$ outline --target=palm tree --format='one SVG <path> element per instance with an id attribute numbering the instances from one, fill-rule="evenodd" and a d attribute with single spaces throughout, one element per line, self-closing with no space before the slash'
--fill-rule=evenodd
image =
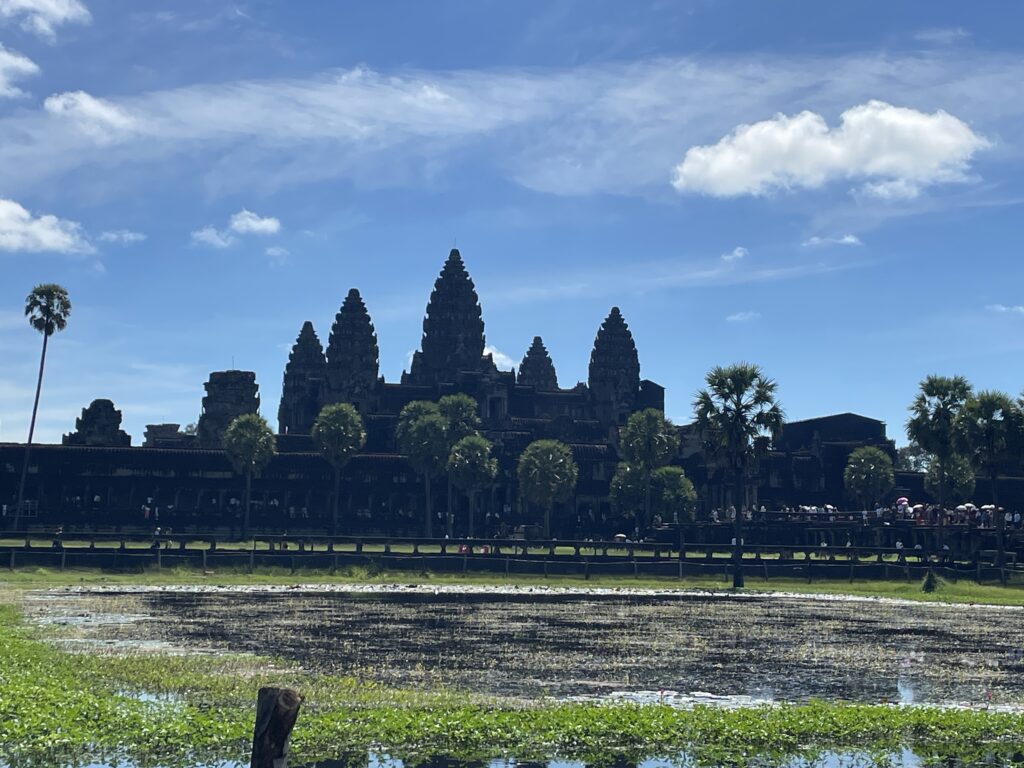
<path id="1" fill-rule="evenodd" d="M 332 535 L 337 535 L 338 529 L 340 482 L 342 471 L 354 454 L 364 447 L 366 440 L 366 434 L 361 417 L 355 407 L 347 402 L 324 406 L 313 425 L 312 436 L 315 444 L 334 470 L 334 490 L 332 502 Z"/>
<path id="2" fill-rule="evenodd" d="M 24 495 L 31 448 L 36 424 L 49 337 L 66 328 L 68 318 L 71 312 L 71 304 L 66 289 L 56 284 L 40 284 L 35 287 L 26 299 L 24 314 L 28 318 L 30 325 L 43 335 L 43 342 L 33 408 L 23 462 L 13 520 L 13 526 L 15 531 L 19 526 L 24 500 Z"/>
<path id="3" fill-rule="evenodd" d="M 578 478 L 578 469 L 569 446 L 556 440 L 545 439 L 531 442 L 520 456 L 517 465 L 517 474 L 520 491 L 528 502 L 541 506 L 544 512 L 544 538 L 551 538 L 551 513 L 555 503 L 567 500 L 575 489 Z"/>
<path id="4" fill-rule="evenodd" d="M 1022 419 L 1021 411 L 1009 395 L 996 391 L 981 391 L 968 399 L 961 409 L 954 425 L 954 441 L 958 450 L 967 457 L 976 472 L 987 474 L 990 483 L 992 504 L 996 507 L 998 567 L 1002 568 L 1005 558 L 1005 516 L 998 511 L 997 478 L 1000 470 L 1018 451 L 1021 445 Z"/>
<path id="5" fill-rule="evenodd" d="M 955 451 L 955 423 L 959 414 L 972 392 L 971 386 L 963 376 L 947 377 L 929 374 L 920 384 L 919 392 L 909 408 L 911 414 L 906 424 L 906 432 L 909 440 L 934 456 L 937 463 L 939 515 L 939 545 L 943 543 L 945 514 L 945 492 L 950 461 Z"/>
<path id="6" fill-rule="evenodd" d="M 405 406 L 399 415 L 396 431 L 396 440 L 399 448 L 406 456 L 413 469 L 423 478 L 425 495 L 425 537 L 433 538 L 433 519 L 431 481 L 444 471 L 449 453 L 447 426 L 435 403 L 427 401 L 413 401 Z"/>
<path id="7" fill-rule="evenodd" d="M 247 540 L 249 536 L 252 478 L 266 467 L 276 453 L 276 439 L 272 430 L 264 418 L 257 414 L 246 414 L 235 418 L 224 433 L 223 446 L 228 458 L 236 472 L 244 476 L 245 480 L 242 533 L 242 539 Z"/>
<path id="8" fill-rule="evenodd" d="M 844 485 L 848 494 L 866 507 L 871 504 L 881 501 L 894 487 L 894 471 L 892 461 L 888 454 L 875 446 L 863 446 L 850 453 L 844 472 Z"/>
<path id="9" fill-rule="evenodd" d="M 638 470 L 643 490 L 643 502 L 644 518 L 640 526 L 641 531 L 651 524 L 651 501 L 652 477 L 655 470 L 668 464 L 679 447 L 679 436 L 674 425 L 664 417 L 663 412 L 653 408 L 649 408 L 632 414 L 620 431 L 620 450 L 626 462 Z"/>
<path id="10" fill-rule="evenodd" d="M 474 514 L 476 499 L 478 492 L 487 488 L 493 483 L 498 471 L 497 461 L 492 455 L 492 444 L 486 438 L 474 434 L 461 439 L 452 447 L 447 466 L 448 473 L 453 484 L 468 495 L 469 504 L 468 523 L 468 534 L 471 539 L 474 535 Z"/>
<path id="11" fill-rule="evenodd" d="M 767 434 L 776 434 L 782 426 L 783 414 L 776 397 L 777 383 L 766 377 L 756 364 L 740 363 L 725 367 L 717 366 L 705 376 L 706 388 L 698 392 L 694 404 L 696 419 L 711 455 L 723 458 L 733 479 L 735 505 L 733 587 L 743 587 L 742 558 L 742 510 L 746 470 L 753 455 L 754 439 Z"/>
<path id="12" fill-rule="evenodd" d="M 447 443 L 447 447 L 445 452 L 446 460 L 455 444 L 465 437 L 476 434 L 479 422 L 477 401 L 470 396 L 463 394 L 455 394 L 442 397 L 437 404 L 438 410 L 445 423 Z M 453 504 L 454 494 L 451 474 L 449 472 L 447 487 L 447 516 L 446 529 L 449 537 L 453 535 Z"/>

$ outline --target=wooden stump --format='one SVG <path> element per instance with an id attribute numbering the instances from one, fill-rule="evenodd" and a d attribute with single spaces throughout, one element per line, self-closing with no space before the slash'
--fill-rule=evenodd
<path id="1" fill-rule="evenodd" d="M 288 741 L 298 716 L 303 697 L 298 691 L 288 688 L 264 687 L 259 690 L 252 748 L 250 768 L 287 768 Z"/>

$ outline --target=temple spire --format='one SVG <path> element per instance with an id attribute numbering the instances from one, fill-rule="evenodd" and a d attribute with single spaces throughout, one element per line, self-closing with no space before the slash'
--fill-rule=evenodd
<path id="1" fill-rule="evenodd" d="M 479 371 L 485 367 L 484 354 L 485 340 L 482 313 L 475 287 L 465 267 L 458 249 L 453 247 L 436 281 L 427 306 L 423 326 L 421 349 L 414 355 L 409 378 L 413 383 L 430 384 L 453 381 L 459 371 Z"/>
<path id="2" fill-rule="evenodd" d="M 600 418 L 606 421 L 623 422 L 635 405 L 640 383 L 640 368 L 637 350 L 631 333 L 618 307 L 613 307 L 598 331 L 591 356 L 589 370 L 589 388 Z"/>
<path id="3" fill-rule="evenodd" d="M 521 363 L 518 374 L 518 383 L 535 387 L 538 390 L 549 391 L 558 389 L 556 372 L 553 363 L 545 346 L 540 336 L 535 336 L 531 345 Z"/>
<path id="4" fill-rule="evenodd" d="M 326 361 L 323 348 L 311 321 L 305 321 L 291 351 L 285 368 L 281 399 L 278 414 L 279 434 L 309 434 L 319 412 L 321 393 L 326 377 Z"/>
<path id="5" fill-rule="evenodd" d="M 375 394 L 379 371 L 379 350 L 374 326 L 358 290 L 353 288 L 348 293 L 337 315 L 331 331 L 327 352 L 327 385 L 325 403 L 349 402 L 361 410 L 367 410 Z"/>

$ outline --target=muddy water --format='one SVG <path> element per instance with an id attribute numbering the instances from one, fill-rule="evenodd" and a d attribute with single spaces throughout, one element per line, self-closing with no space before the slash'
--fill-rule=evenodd
<path id="1" fill-rule="evenodd" d="M 158 590 L 127 593 L 48 592 L 28 601 L 28 612 L 38 620 L 73 625 L 80 640 L 129 649 L 178 648 L 278 655 L 319 671 L 357 676 L 403 687 L 441 685 L 501 696 L 607 697 L 675 702 L 805 701 L 810 699 L 957 704 L 1024 704 L 1024 612 L 994 608 L 750 596 L 741 598 L 706 595 L 422 594 L 356 594 L 288 589 L 253 593 L 242 590 L 203 592 Z"/>

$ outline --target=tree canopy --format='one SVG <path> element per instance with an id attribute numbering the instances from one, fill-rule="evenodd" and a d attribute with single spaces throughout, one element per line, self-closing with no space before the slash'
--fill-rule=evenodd
<path id="1" fill-rule="evenodd" d="M 578 480 L 578 469 L 569 446 L 556 440 L 544 439 L 531 442 L 520 456 L 517 465 L 517 474 L 520 491 L 529 503 L 536 504 L 547 511 L 556 503 L 564 501 L 571 497 Z"/>
<path id="2" fill-rule="evenodd" d="M 658 468 L 651 474 L 651 514 L 661 516 L 664 520 L 673 521 L 677 514 L 681 523 L 692 519 L 697 496 L 693 483 L 685 476 L 682 468 L 670 465 Z M 620 462 L 612 479 L 610 490 L 610 499 L 613 509 L 626 517 L 635 517 L 644 507 L 646 495 L 643 479 L 637 467 L 627 462 Z"/>
<path id="3" fill-rule="evenodd" d="M 850 453 L 844 472 L 844 485 L 848 494 L 864 505 L 871 505 L 882 501 L 892 490 L 895 484 L 893 463 L 888 454 L 875 446 L 863 446 Z"/>
<path id="4" fill-rule="evenodd" d="M 236 418 L 225 431 L 223 445 L 226 454 L 235 471 L 240 475 L 251 476 L 263 470 L 276 453 L 276 439 L 272 430 L 265 419 L 257 414 L 246 414 Z"/>
<path id="5" fill-rule="evenodd" d="M 361 417 L 355 407 L 348 403 L 336 403 L 324 407 L 315 421 L 312 430 L 312 436 L 314 443 L 330 464 L 337 469 L 343 468 L 353 456 L 365 446 L 366 434 Z"/>
<path id="6" fill-rule="evenodd" d="M 483 436 L 472 434 L 461 439 L 452 447 L 447 464 L 447 469 L 454 485 L 462 491 L 470 493 L 486 489 L 495 479 L 498 469 L 497 461 L 492 455 L 492 444 Z"/>
<path id="7" fill-rule="evenodd" d="M 926 491 L 937 498 L 941 498 L 956 503 L 961 503 L 969 500 L 974 492 L 976 482 L 974 473 L 970 463 L 966 458 L 958 454 L 952 454 L 947 460 L 945 474 L 945 485 L 942 484 L 942 476 L 939 470 L 939 464 L 936 459 L 931 462 L 924 479 L 924 486 Z"/>
<path id="8" fill-rule="evenodd" d="M 626 423 L 620 430 L 619 448 L 624 460 L 642 470 L 652 473 L 656 468 L 666 465 L 673 457 L 679 446 L 678 432 L 672 422 L 665 418 L 663 412 L 653 408 L 647 409 L 631 414 Z"/>
<path id="9" fill-rule="evenodd" d="M 71 303 L 66 289 L 58 284 L 38 284 L 26 298 L 24 313 L 32 327 L 46 336 L 50 336 L 57 332 L 65 329 L 71 310 Z"/>
<path id="10" fill-rule="evenodd" d="M 446 422 L 449 439 L 449 445 L 453 446 L 461 439 L 476 433 L 479 423 L 479 419 L 477 414 L 478 406 L 476 399 L 464 394 L 455 394 L 442 397 L 438 402 L 437 407 L 440 414 Z"/>

